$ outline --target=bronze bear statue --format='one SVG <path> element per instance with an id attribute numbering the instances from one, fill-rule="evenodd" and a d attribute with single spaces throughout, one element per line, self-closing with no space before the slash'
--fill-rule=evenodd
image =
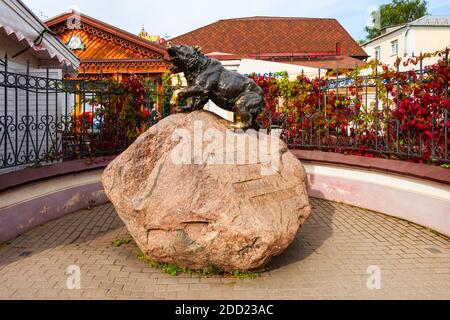
<path id="1" fill-rule="evenodd" d="M 190 99 L 190 104 L 181 111 L 188 112 L 203 109 L 206 104 L 209 100 L 213 101 L 217 106 L 228 111 L 234 112 L 235 118 L 235 122 L 230 127 L 236 129 L 246 129 L 251 128 L 258 129 L 257 118 L 264 108 L 266 104 L 263 90 L 252 80 L 236 72 L 230 71 L 224 68 L 218 60 L 210 58 L 203 54 L 199 48 L 185 45 L 176 45 L 169 42 L 167 48 L 172 70 L 177 73 L 183 72 L 187 81 L 188 87 L 175 91 L 173 98 L 173 103 L 177 103 L 178 99 Z"/>

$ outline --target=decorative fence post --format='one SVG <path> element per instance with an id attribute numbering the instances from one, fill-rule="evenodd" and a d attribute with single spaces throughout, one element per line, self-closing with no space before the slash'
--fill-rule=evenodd
<path id="1" fill-rule="evenodd" d="M 8 66 L 8 56 L 6 53 L 4 59 L 2 62 L 2 64 L 4 68 L 4 94 L 4 115 L 0 117 L 0 126 L 3 118 L 3 133 L 1 136 L 0 141 L 4 142 L 3 159 L 3 167 L 9 166 L 8 165 L 8 154 L 7 141 L 9 133 L 8 122 Z"/>

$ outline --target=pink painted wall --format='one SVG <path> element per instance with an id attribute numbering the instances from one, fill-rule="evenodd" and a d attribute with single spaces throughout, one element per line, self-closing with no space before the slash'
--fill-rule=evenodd
<path id="1" fill-rule="evenodd" d="M 382 213 L 409 221 L 435 230 L 445 235 L 450 236 L 450 199 L 435 197 L 431 195 L 414 190 L 408 190 L 395 185 L 388 187 L 366 180 L 358 180 L 353 177 L 348 179 L 344 178 L 314 173 L 315 174 L 308 174 L 308 180 L 310 196 L 337 202 L 348 204 Z M 442 185 L 443 190 L 449 186 Z M 426 181 L 418 181 L 424 183 L 430 183 Z M 439 186 L 434 183 L 434 187 Z"/>

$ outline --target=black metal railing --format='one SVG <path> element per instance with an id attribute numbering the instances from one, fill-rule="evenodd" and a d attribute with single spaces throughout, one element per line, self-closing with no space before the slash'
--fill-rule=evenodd
<path id="1" fill-rule="evenodd" d="M 290 85 L 295 86 L 286 92 L 279 91 L 279 80 L 253 77 L 265 90 L 269 106 L 259 120 L 264 128 L 280 129 L 282 137 L 291 149 L 301 149 L 318 150 L 373 157 L 379 157 L 443 165 L 450 163 L 449 142 L 450 124 L 449 113 L 450 105 L 448 84 L 449 80 L 448 52 L 443 56 L 439 69 L 424 67 L 420 56 L 417 70 L 401 72 L 399 65 L 390 78 L 385 73 L 365 75 L 357 74 L 337 75 L 321 77 L 320 73 L 313 79 L 299 77 L 296 84 L 291 80 Z"/>
<path id="2" fill-rule="evenodd" d="M 170 93 L 160 94 L 152 83 L 147 84 L 142 107 L 136 109 L 134 113 L 127 112 L 130 98 L 130 93 L 118 82 L 111 77 L 102 77 L 96 81 L 62 79 L 58 79 L 58 71 L 50 69 L 31 69 L 28 64 L 25 71 L 14 72 L 5 57 L 0 63 L 0 169 L 4 169 L 23 166 L 35 166 L 60 161 L 105 155 L 116 154 L 126 149 L 137 136 L 157 121 L 157 117 L 155 107 L 162 106 L 162 116 L 168 115 L 167 106 L 170 99 Z"/>
<path id="3" fill-rule="evenodd" d="M 449 117 L 448 74 L 436 76 L 438 71 L 423 67 L 421 58 L 418 71 L 401 73 L 398 68 L 395 78 L 383 78 L 384 74 L 356 75 L 342 75 L 338 72 L 333 76 L 320 74 L 314 79 L 299 77 L 289 90 L 272 89 L 271 85 L 278 86 L 279 80 L 254 78 L 266 92 L 267 106 L 260 119 L 263 128 L 278 129 L 290 148 L 310 149 L 438 164 L 450 163 L 449 144 L 450 121 Z M 170 114 L 171 89 L 158 90 L 155 84 L 147 81 L 144 94 L 137 103 L 131 91 L 113 77 L 100 75 L 99 80 L 88 80 L 82 75 L 80 80 L 71 80 L 63 78 L 50 69 L 32 69 L 28 66 L 25 71 L 16 71 L 8 65 L 8 59 L 1 59 L 0 64 L 0 170 L 17 167 L 38 165 L 67 160 L 117 154 L 124 150 L 143 132 L 162 118 Z M 402 108 L 418 108 L 419 118 L 412 112 L 401 113 Z M 425 88 L 423 92 L 413 93 L 416 87 Z M 420 95 L 430 94 L 430 102 Z M 415 98 L 413 106 L 404 104 Z M 426 86 L 438 81 L 441 86 Z M 160 115 L 155 115 L 154 106 L 158 109 Z M 448 53 L 442 60 L 448 63 Z M 128 107 L 134 101 L 134 107 Z"/>

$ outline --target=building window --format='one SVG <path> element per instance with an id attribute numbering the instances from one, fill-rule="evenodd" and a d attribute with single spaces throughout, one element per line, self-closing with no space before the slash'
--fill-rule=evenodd
<path id="1" fill-rule="evenodd" d="M 375 58 L 376 60 L 380 60 L 381 55 L 381 51 L 379 46 L 377 47 L 376 47 L 374 51 L 375 51 Z"/>
<path id="2" fill-rule="evenodd" d="M 398 40 L 395 40 L 391 42 L 391 55 L 398 55 Z"/>

